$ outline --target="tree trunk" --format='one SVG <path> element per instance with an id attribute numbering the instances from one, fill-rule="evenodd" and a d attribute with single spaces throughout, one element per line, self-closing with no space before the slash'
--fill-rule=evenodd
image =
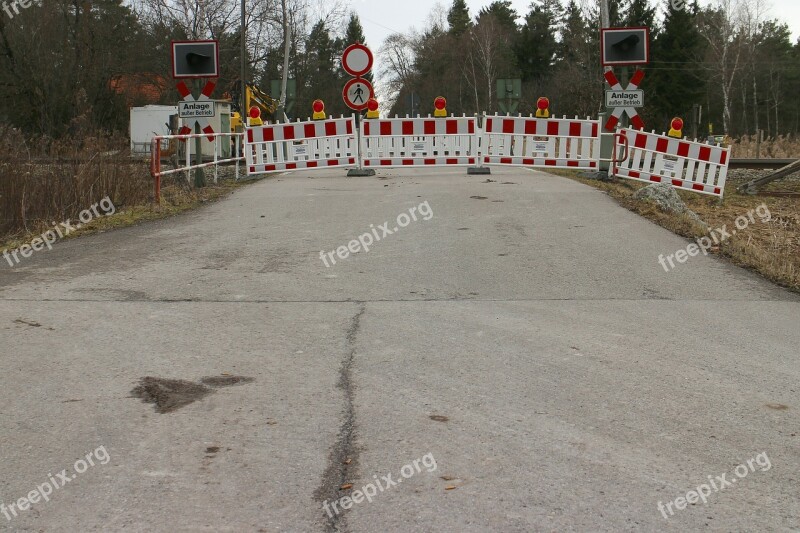
<path id="1" fill-rule="evenodd" d="M 757 80 L 754 71 L 753 74 L 753 98 L 754 120 L 754 129 L 757 136 L 760 128 L 759 117 L 759 110 L 758 101 L 757 94 L 758 96 L 757 85 Z"/>
<path id="2" fill-rule="evenodd" d="M 287 0 L 281 0 L 284 43 L 284 56 L 282 78 L 280 99 L 279 101 L 278 118 L 288 122 L 288 118 L 285 111 L 287 96 L 290 50 L 290 31 L 288 19 Z"/>

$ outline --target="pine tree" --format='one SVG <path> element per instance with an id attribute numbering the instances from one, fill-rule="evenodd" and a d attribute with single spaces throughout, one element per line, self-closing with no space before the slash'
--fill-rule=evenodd
<path id="1" fill-rule="evenodd" d="M 515 47 L 518 65 L 522 73 L 523 81 L 543 78 L 552 74 L 552 67 L 558 48 L 556 37 L 556 21 L 560 20 L 562 8 L 557 0 L 537 0 L 531 4 L 531 11 L 525 16 L 525 21 L 520 30 L 520 34 Z"/>
<path id="2" fill-rule="evenodd" d="M 335 104 L 342 99 L 338 94 L 339 80 L 339 74 L 336 66 L 337 44 L 332 38 L 326 26 L 324 21 L 319 21 L 312 28 L 305 45 L 306 55 L 306 70 L 304 74 L 306 78 L 298 80 L 298 84 L 303 84 L 302 98 L 298 94 L 298 112 L 307 111 L 310 107 L 312 101 L 319 98 L 326 102 L 328 113 L 333 113 L 336 109 Z"/>
<path id="3" fill-rule="evenodd" d="M 508 0 L 495 0 L 488 6 L 481 9 L 478 15 L 478 22 L 482 17 L 489 16 L 494 16 L 497 22 L 505 29 L 515 34 L 518 29 L 516 21 L 519 16 L 516 11 L 512 6 L 512 2 Z"/>
<path id="4" fill-rule="evenodd" d="M 776 136 L 787 131 L 787 127 L 796 113 L 785 113 L 797 109 L 796 92 L 798 85 L 797 73 L 792 69 L 793 49 L 790 30 L 787 24 L 775 20 L 763 23 L 754 37 L 755 43 L 755 52 L 753 56 L 753 69 L 746 83 L 757 89 L 758 103 L 751 102 L 749 106 L 757 106 L 757 110 L 747 106 L 742 111 L 743 116 L 759 112 L 759 129 L 765 129 L 767 136 Z"/>
<path id="5" fill-rule="evenodd" d="M 623 0 L 609 0 L 609 13 L 610 27 L 619 27 L 623 26 L 622 6 Z"/>
<path id="6" fill-rule="evenodd" d="M 628 0 L 624 13 L 622 17 L 622 22 L 625 27 L 646 27 L 650 29 L 652 39 L 656 36 L 656 8 L 650 4 L 650 0 Z"/>
<path id="7" fill-rule="evenodd" d="M 564 22 L 561 28 L 561 40 L 559 44 L 558 57 L 563 61 L 572 65 L 577 65 L 585 70 L 589 67 L 586 50 L 590 47 L 591 39 L 589 27 L 582 11 L 576 0 L 570 0 L 564 11 L 563 18 Z M 592 52 L 596 54 L 596 49 L 592 47 Z"/>
<path id="8" fill-rule="evenodd" d="M 366 44 L 366 39 L 362 25 L 358 16 L 354 11 L 350 15 L 348 22 L 344 40 L 344 45 L 347 46 L 356 43 Z"/>
<path id="9" fill-rule="evenodd" d="M 693 104 L 702 104 L 707 82 L 702 64 L 704 47 L 695 22 L 697 10 L 697 2 L 677 10 L 670 0 L 665 0 L 666 12 L 663 29 L 653 44 L 652 59 L 649 76 L 645 79 L 644 87 L 649 97 L 648 112 L 657 122 L 651 126 L 659 131 L 666 130 L 672 117 L 681 115 L 689 125 Z"/>
<path id="10" fill-rule="evenodd" d="M 467 32 L 472 26 L 471 18 L 468 7 L 465 0 L 454 0 L 453 4 L 448 13 L 447 21 L 448 20 L 450 34 L 454 36 L 460 36 Z"/>
<path id="11" fill-rule="evenodd" d="M 344 40 L 339 47 L 343 53 L 345 47 L 357 43 L 367 45 L 363 27 L 358 16 L 355 12 L 352 12 L 349 18 Z M 362 76 L 371 82 L 373 81 L 374 77 L 372 72 Z M 341 77 L 349 77 L 342 68 L 340 71 Z"/>

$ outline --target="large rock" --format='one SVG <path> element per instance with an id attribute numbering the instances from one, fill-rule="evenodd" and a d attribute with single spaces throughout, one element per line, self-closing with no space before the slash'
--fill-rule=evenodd
<path id="1" fill-rule="evenodd" d="M 696 213 L 687 208 L 683 201 L 672 186 L 662 183 L 656 183 L 643 188 L 636 192 L 632 198 L 639 200 L 650 201 L 656 203 L 662 211 L 678 214 L 684 214 L 704 225 L 705 224 Z"/>

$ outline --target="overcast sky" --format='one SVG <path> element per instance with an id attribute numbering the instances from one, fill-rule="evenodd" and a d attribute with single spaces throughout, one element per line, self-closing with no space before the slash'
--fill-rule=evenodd
<path id="1" fill-rule="evenodd" d="M 422 29 L 429 14 L 436 4 L 437 0 L 350 0 L 350 5 L 360 14 L 369 46 L 376 52 L 388 35 L 397 32 L 406 32 L 412 27 Z M 777 18 L 789 24 L 793 34 L 793 42 L 800 36 L 800 0 L 767 0 L 771 7 L 770 18 Z M 466 0 L 473 16 L 484 6 L 490 4 L 492 0 Z M 512 4 L 520 15 L 527 13 L 530 0 L 513 0 Z M 437 2 L 446 8 L 451 5 L 452 0 L 441 0 Z M 712 0 L 699 0 L 702 6 L 711 4 Z"/>

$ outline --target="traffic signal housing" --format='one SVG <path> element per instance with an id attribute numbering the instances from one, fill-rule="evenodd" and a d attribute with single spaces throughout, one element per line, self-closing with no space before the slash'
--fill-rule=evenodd
<path id="1" fill-rule="evenodd" d="M 219 52 L 218 41 L 212 40 L 205 41 L 172 41 L 172 56 L 173 78 L 177 79 L 192 78 L 219 78 Z"/>
<path id="2" fill-rule="evenodd" d="M 607 28 L 601 30 L 602 66 L 618 66 L 641 65 L 649 63 L 650 52 L 649 39 L 649 28 L 643 27 L 639 28 Z"/>

